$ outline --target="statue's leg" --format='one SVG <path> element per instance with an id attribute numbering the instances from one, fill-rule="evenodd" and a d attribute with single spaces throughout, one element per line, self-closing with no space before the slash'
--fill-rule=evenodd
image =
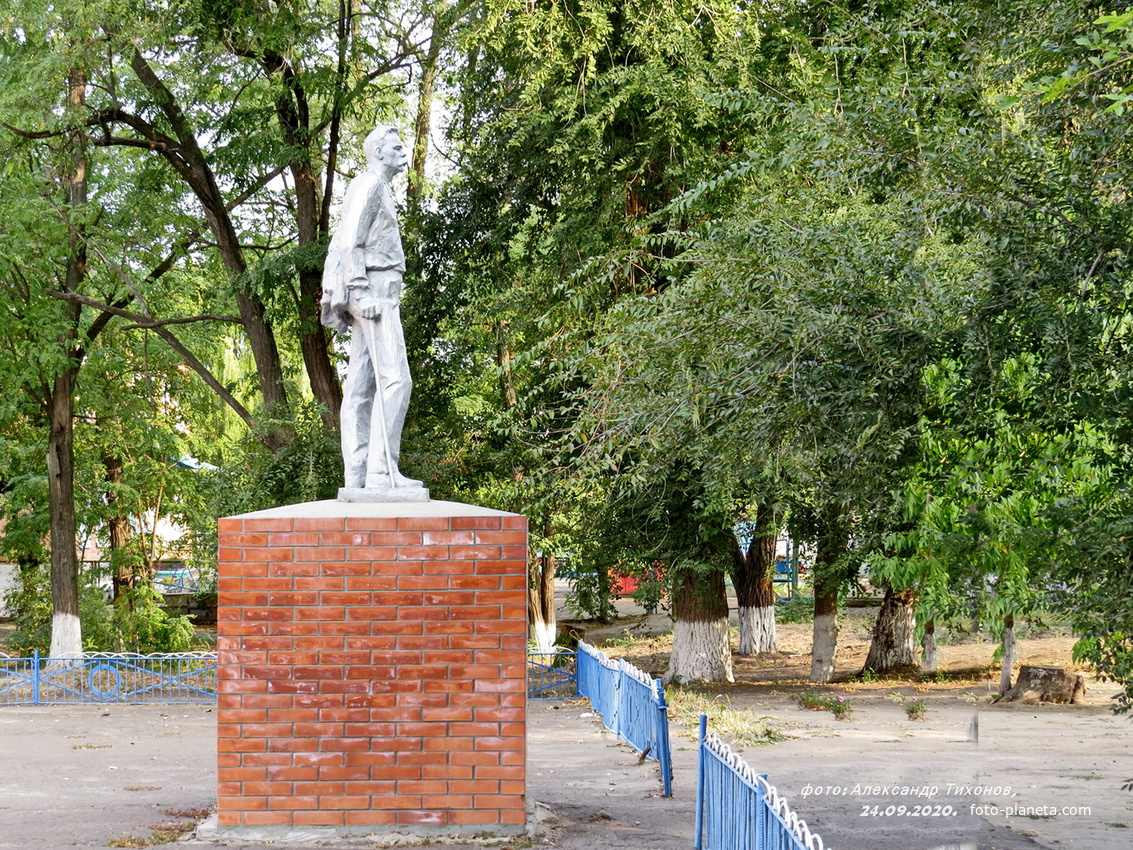
<path id="1" fill-rule="evenodd" d="M 386 439 L 390 437 L 385 407 L 388 402 L 382 368 L 382 364 L 389 355 L 387 340 L 388 309 L 379 320 L 371 322 L 366 328 L 369 357 L 376 374 L 376 395 L 381 392 L 381 400 L 375 398 L 371 411 L 370 430 L 371 437 L 368 454 L 366 489 L 379 489 L 399 486 L 400 478 L 396 463 L 398 443 L 392 440 L 387 444 Z"/>
<path id="2" fill-rule="evenodd" d="M 345 486 L 349 488 L 364 488 L 366 481 L 374 392 L 375 394 L 374 372 L 363 334 L 356 321 L 351 333 L 351 348 L 347 375 L 343 388 L 343 399 L 340 415 L 341 441 L 345 472 Z"/>
<path id="3" fill-rule="evenodd" d="M 384 411 L 392 458 L 396 469 L 400 454 L 401 437 L 411 395 L 412 383 L 400 315 L 400 307 L 396 305 L 385 312 L 378 328 L 378 346 L 380 350 L 379 371 L 384 403 Z"/>

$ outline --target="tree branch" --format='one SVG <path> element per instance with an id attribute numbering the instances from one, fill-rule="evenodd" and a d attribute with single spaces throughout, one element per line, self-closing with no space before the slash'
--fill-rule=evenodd
<path id="1" fill-rule="evenodd" d="M 2 126 L 20 138 L 35 140 L 51 138 L 56 138 L 65 135 L 66 131 L 29 131 L 23 130 L 5 122 L 0 122 L 0 126 Z"/>
<path id="2" fill-rule="evenodd" d="M 139 328 L 152 330 L 180 355 L 183 363 L 195 371 L 205 382 L 245 423 L 254 433 L 257 427 L 255 420 L 247 409 L 232 395 L 230 391 L 213 376 L 210 370 L 189 351 L 173 334 L 166 326 L 169 322 L 155 319 L 112 305 L 103 303 L 78 293 L 67 293 L 49 289 L 45 292 L 50 297 L 91 307 L 101 311 L 128 319 Z M 274 451 L 275 449 L 268 441 L 261 439 L 265 446 Z M 193 319 L 203 320 L 210 317 L 201 316 Z M 182 319 L 181 324 L 188 320 Z"/>
<path id="3" fill-rule="evenodd" d="M 187 324 L 203 321 L 217 321 L 238 324 L 242 323 L 241 317 L 222 314 L 209 314 L 205 313 L 189 317 L 181 317 L 166 319 L 155 319 L 148 316 L 145 324 L 130 324 L 122 326 L 122 330 L 147 329 L 154 329 L 160 326 L 165 326 Z"/>

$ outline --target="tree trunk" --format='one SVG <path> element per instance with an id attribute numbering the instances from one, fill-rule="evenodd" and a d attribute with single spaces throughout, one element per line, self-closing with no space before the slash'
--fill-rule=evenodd
<path id="1" fill-rule="evenodd" d="M 414 134 L 414 142 L 407 194 L 407 199 L 412 215 L 419 213 L 426 186 L 426 168 L 429 140 L 431 132 L 431 111 L 434 99 L 435 85 L 439 67 L 439 55 L 447 27 L 434 27 L 426 55 L 422 62 L 422 74 L 418 90 L 418 100 L 415 119 Z M 433 23 L 441 24 L 438 17 Z"/>
<path id="2" fill-rule="evenodd" d="M 837 590 L 816 585 L 814 603 L 813 639 L 812 648 L 812 667 L 809 681 L 817 683 L 830 683 L 835 675 L 836 653 L 838 632 L 837 619 Z"/>
<path id="3" fill-rule="evenodd" d="M 246 272 L 246 263 L 238 236 L 222 192 L 186 116 L 177 103 L 173 94 L 140 53 L 135 51 L 131 61 L 131 68 L 165 116 L 177 139 L 176 148 L 161 147 L 159 151 L 194 193 L 200 203 L 224 265 L 234 279 Z M 237 290 L 235 299 L 255 363 L 265 409 L 269 417 L 285 418 L 289 412 L 280 356 L 274 333 L 266 318 L 265 306 L 258 296 Z M 278 449 L 287 441 L 287 434 L 278 432 L 264 442 Z"/>
<path id="4" fill-rule="evenodd" d="M 315 272 L 305 271 L 300 273 L 300 297 L 298 308 L 301 329 L 299 335 L 300 348 L 306 372 L 312 393 L 323 409 L 321 415 L 324 426 L 331 431 L 337 432 L 340 427 L 339 419 L 342 402 L 342 387 L 329 355 L 330 340 L 327 330 L 320 322 L 321 276 Z"/>
<path id="5" fill-rule="evenodd" d="M 929 619 L 925 625 L 924 650 L 922 668 L 922 672 L 927 673 L 935 673 L 938 665 L 937 652 L 937 645 L 935 635 L 935 619 Z"/>
<path id="6" fill-rule="evenodd" d="M 298 305 L 300 350 L 313 396 L 322 408 L 321 417 L 325 427 L 332 432 L 338 432 L 342 395 L 341 384 L 330 357 L 330 339 L 327 329 L 321 324 L 320 315 L 322 292 L 322 271 L 315 269 L 303 269 L 299 271 L 299 290 Z M 319 182 L 309 161 L 304 161 L 291 165 L 297 191 L 296 211 L 298 230 L 298 244 L 302 246 L 311 245 L 320 238 L 319 224 L 321 208 L 318 192 Z"/>
<path id="7" fill-rule="evenodd" d="M 306 93 L 298 75 L 283 57 L 271 53 L 262 60 L 268 75 L 278 72 L 281 77 L 282 90 L 276 100 L 276 111 L 283 138 L 294 155 L 289 167 L 294 183 L 297 246 L 302 247 L 313 245 L 326 236 L 327 225 L 323 220 L 324 207 L 319 177 L 311 156 L 310 116 Z M 320 321 L 322 268 L 311 268 L 298 271 L 298 305 L 300 350 L 313 395 L 323 408 L 322 419 L 328 430 L 338 431 L 342 394 L 341 385 L 330 358 L 330 337 Z"/>
<path id="8" fill-rule="evenodd" d="M 121 510 L 118 504 L 117 487 L 121 484 L 124 471 L 124 461 L 119 457 L 103 457 L 105 479 L 108 485 L 106 500 L 111 513 L 107 521 L 110 561 L 113 570 L 112 575 L 113 597 L 117 600 L 126 591 L 135 586 L 137 576 L 128 559 L 128 546 L 130 535 L 128 518 Z"/>
<path id="9" fill-rule="evenodd" d="M 556 635 L 556 621 L 554 591 L 555 558 L 552 554 L 540 553 L 529 557 L 528 578 L 528 604 L 529 638 L 535 645 L 538 652 L 553 652 Z"/>
<path id="10" fill-rule="evenodd" d="M 76 548 L 77 528 L 74 499 L 73 402 L 75 367 L 70 367 L 56 377 L 52 387 L 47 458 L 51 538 L 51 566 L 52 626 L 49 656 L 54 659 L 78 656 L 83 652 L 79 614 L 79 568 Z"/>
<path id="11" fill-rule="evenodd" d="M 506 321 L 501 320 L 496 322 L 497 350 L 497 364 L 499 371 L 500 388 L 506 405 L 509 409 L 517 407 L 517 397 L 512 374 L 512 353 L 508 333 L 508 325 Z"/>
<path id="12" fill-rule="evenodd" d="M 77 528 L 74 498 L 74 461 L 73 438 L 75 381 L 81 361 L 78 334 L 81 306 L 73 302 L 65 302 L 69 325 L 59 341 L 70 361 L 54 379 L 48 400 L 48 440 L 46 464 L 48 474 L 51 547 L 52 628 L 49 655 L 53 660 L 82 655 L 81 627 L 79 617 L 79 568 L 76 548 Z M 87 163 L 85 135 L 77 129 L 69 138 L 71 159 L 66 188 L 68 208 L 73 211 L 81 209 L 87 202 Z M 64 288 L 69 293 L 77 292 L 85 278 L 87 261 L 86 243 L 81 223 L 70 229 Z M 73 69 L 68 73 L 69 108 L 78 115 L 85 107 L 86 73 L 79 69 Z"/>
<path id="13" fill-rule="evenodd" d="M 1063 668 L 1051 666 L 1022 665 L 1016 684 L 1002 695 L 996 702 L 1016 702 L 1027 705 L 1042 703 L 1081 704 L 1085 702 L 1085 681 L 1082 675 L 1068 672 Z"/>
<path id="14" fill-rule="evenodd" d="M 766 505 L 758 505 L 756 513 L 756 534 L 746 552 L 733 547 L 733 584 L 737 597 L 739 628 L 739 655 L 778 652 L 776 629 L 774 587 L 772 577 L 778 532 L 778 521 L 773 509 Z"/>
<path id="15" fill-rule="evenodd" d="M 1011 688 L 1012 672 L 1015 659 L 1015 642 L 1013 614 L 1007 614 L 1004 619 L 1003 654 L 1000 683 L 998 693 L 1001 698 Z"/>
<path id="16" fill-rule="evenodd" d="M 914 639 L 915 625 L 914 609 L 916 598 L 912 590 L 894 591 L 893 587 L 887 587 L 882 605 L 874 625 L 870 649 L 863 670 L 881 674 L 900 671 L 908 671 L 916 664 Z"/>
<path id="17" fill-rule="evenodd" d="M 680 570 L 675 579 L 676 584 L 673 604 L 674 624 L 673 646 L 665 681 L 682 683 L 702 681 L 706 682 L 733 681 L 726 592 L 723 571 L 714 571 L 697 581 L 689 570 Z"/>
<path id="18" fill-rule="evenodd" d="M 842 528 L 840 516 L 823 522 L 817 535 L 817 546 L 814 583 L 814 611 L 811 682 L 827 683 L 833 680 L 836 670 L 838 587 L 838 578 L 834 573 L 834 566 L 846 551 L 848 535 Z"/>

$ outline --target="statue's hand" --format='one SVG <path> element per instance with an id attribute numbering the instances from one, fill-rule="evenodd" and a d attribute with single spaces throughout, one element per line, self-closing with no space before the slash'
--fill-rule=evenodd
<path id="1" fill-rule="evenodd" d="M 360 318 L 365 319 L 380 320 L 382 311 L 382 305 L 372 298 L 367 297 L 358 302 L 355 306 L 356 315 Z"/>

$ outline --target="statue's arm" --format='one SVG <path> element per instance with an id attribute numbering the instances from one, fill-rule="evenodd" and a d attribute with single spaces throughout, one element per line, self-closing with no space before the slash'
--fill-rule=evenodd
<path id="1" fill-rule="evenodd" d="M 367 175 L 362 175 L 354 180 L 348 189 L 343 204 L 342 224 L 340 228 L 341 238 L 343 271 L 348 289 L 363 289 L 367 288 L 366 243 L 371 228 L 379 209 L 380 201 L 377 184 Z"/>

